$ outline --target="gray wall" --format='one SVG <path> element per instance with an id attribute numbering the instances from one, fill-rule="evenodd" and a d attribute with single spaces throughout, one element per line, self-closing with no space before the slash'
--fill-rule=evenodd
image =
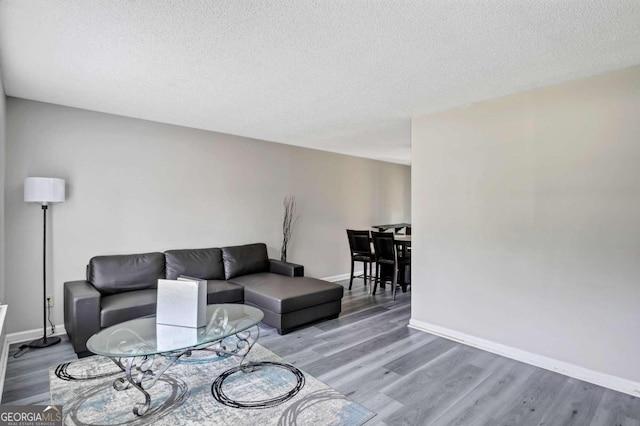
<path id="1" fill-rule="evenodd" d="M 6 122 L 6 99 L 1 74 L 0 76 L 0 305 L 6 304 L 5 295 L 5 198 L 6 150 L 5 136 Z M 7 307 L 0 307 L 0 354 L 3 354 L 7 327 L 6 324 L 6 316 Z M 0 355 L 0 362 L 3 361 Z M 0 377 L 1 381 L 5 377 Z M 0 384 L 1 389 L 3 384 Z"/>
<path id="2" fill-rule="evenodd" d="M 28 176 L 60 177 L 67 180 L 67 201 L 50 208 L 50 279 L 48 292 L 55 295 L 54 323 L 62 323 L 62 283 L 68 280 L 83 279 L 87 261 L 94 255 L 242 244 L 261 241 L 267 243 L 271 257 L 279 257 L 283 197 L 291 193 L 298 198 L 299 216 L 289 250 L 289 260 L 305 265 L 307 276 L 325 277 L 346 273 L 350 269 L 346 227 L 367 228 L 378 222 L 410 219 L 410 167 L 284 145 L 12 98 L 8 98 L 7 177 L 6 189 L 7 301 L 11 307 L 8 321 L 9 333 L 41 327 L 41 211 L 39 207 L 22 201 L 23 179 Z"/>
<path id="3" fill-rule="evenodd" d="M 413 121 L 412 162 L 414 253 L 412 320 L 437 326 L 619 378 L 639 382 L 640 268 L 640 68 L 634 68 L 417 118 Z"/>
<path id="4" fill-rule="evenodd" d="M 5 298 L 5 197 L 6 155 L 5 131 L 6 127 L 6 99 L 1 74 L 0 76 L 0 304 L 6 303 Z"/>

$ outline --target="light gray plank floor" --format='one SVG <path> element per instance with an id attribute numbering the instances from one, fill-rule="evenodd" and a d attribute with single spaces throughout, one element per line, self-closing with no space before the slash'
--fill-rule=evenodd
<path id="1" fill-rule="evenodd" d="M 407 328 L 410 315 L 410 293 L 399 293 L 397 301 L 393 301 L 388 287 L 374 296 L 369 295 L 358 278 L 351 292 L 346 289 L 341 318 L 312 325 L 281 337 L 269 326 L 261 326 L 260 343 L 286 360 L 345 394 L 378 414 L 369 425 L 545 425 L 640 426 L 640 399 L 610 390 Z M 18 358 L 13 358 L 20 344 L 11 345 L 2 400 L 3 404 L 44 404 L 49 402 L 48 368 L 76 359 L 68 339 L 64 336 L 61 344 L 45 349 L 30 351 Z"/>

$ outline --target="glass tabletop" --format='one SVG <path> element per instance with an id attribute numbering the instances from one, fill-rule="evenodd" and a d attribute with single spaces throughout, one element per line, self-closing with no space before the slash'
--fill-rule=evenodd
<path id="1" fill-rule="evenodd" d="M 248 329 L 258 324 L 262 319 L 264 315 L 262 311 L 256 308 L 241 304 L 220 304 L 207 306 L 207 323 L 206 327 L 194 328 L 157 324 L 155 315 L 127 321 L 104 329 L 92 336 L 87 342 L 87 348 L 95 354 L 112 357 L 129 357 L 151 355 L 182 350 L 217 341 Z"/>

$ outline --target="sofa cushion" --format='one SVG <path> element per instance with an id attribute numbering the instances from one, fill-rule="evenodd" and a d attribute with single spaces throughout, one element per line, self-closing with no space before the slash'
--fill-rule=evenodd
<path id="1" fill-rule="evenodd" d="M 265 272 L 269 270 L 269 262 L 266 245 L 263 243 L 256 243 L 247 245 L 227 247 L 222 248 L 225 276 L 226 280 L 240 276 L 254 273 Z"/>
<path id="2" fill-rule="evenodd" d="M 244 288 L 240 285 L 221 280 L 207 280 L 207 304 L 236 303 L 244 303 Z"/>
<path id="3" fill-rule="evenodd" d="M 157 289 L 146 289 L 142 290 L 132 291 L 101 297 L 101 310 L 100 317 L 101 327 L 103 328 L 129 320 L 157 313 L 156 312 Z"/>
<path id="4" fill-rule="evenodd" d="M 164 253 L 166 261 L 166 275 L 167 279 L 175 280 L 181 275 L 187 276 L 204 280 L 222 280 L 225 278 L 224 267 L 222 260 L 222 250 L 217 248 L 201 249 L 169 250 Z"/>
<path id="5" fill-rule="evenodd" d="M 153 253 L 122 255 L 98 256 L 92 258 L 89 263 L 88 272 L 88 279 L 101 294 L 105 295 L 148 288 L 156 288 L 158 278 L 164 278 L 165 264 L 165 259 L 162 253 L 153 252 Z"/>
<path id="6" fill-rule="evenodd" d="M 309 277 L 289 277 L 266 272 L 241 276 L 233 278 L 231 282 L 244 286 L 244 296 L 245 302 L 282 314 L 341 299 L 343 297 L 344 287 L 340 285 Z"/>

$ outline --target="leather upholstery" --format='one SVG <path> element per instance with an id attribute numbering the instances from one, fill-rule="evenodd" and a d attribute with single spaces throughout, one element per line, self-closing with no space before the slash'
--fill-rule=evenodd
<path id="1" fill-rule="evenodd" d="M 341 299 L 343 297 L 344 287 L 340 285 L 309 277 L 289 277 L 268 273 L 258 273 L 232 278 L 232 282 L 243 286 L 245 301 L 277 313 L 283 314 Z"/>
<path id="2" fill-rule="evenodd" d="M 354 261 L 369 262 L 373 261 L 375 258 L 374 254 L 355 254 L 354 253 L 353 258 Z"/>
<path id="3" fill-rule="evenodd" d="M 100 304 L 101 294 L 87 281 L 83 280 L 67 282 L 64 285 L 64 322 L 66 331 L 74 348 L 77 353 L 82 353 L 87 351 L 86 342 L 91 336 L 100 330 Z"/>
<path id="4" fill-rule="evenodd" d="M 207 304 L 236 303 L 244 303 L 244 287 L 224 280 L 209 280 L 207 283 Z"/>
<path id="5" fill-rule="evenodd" d="M 89 261 L 88 279 L 101 294 L 106 295 L 135 290 L 150 288 L 156 288 L 158 278 L 164 278 L 165 264 L 165 259 L 163 253 L 153 253 L 122 255 L 100 256 L 94 257 Z"/>
<path id="6" fill-rule="evenodd" d="M 268 259 L 266 245 L 261 243 L 218 249 L 169 250 L 165 254 L 153 253 L 112 256 L 100 256 L 92 258 L 87 268 L 88 281 L 73 281 L 64 284 L 64 311 L 65 327 L 77 354 L 87 352 L 86 341 L 101 329 L 118 323 L 143 316 L 155 314 L 157 294 L 157 279 L 164 277 L 166 263 L 166 274 L 170 280 L 185 275 L 207 280 L 207 304 L 247 302 L 265 311 L 264 323 L 276 327 L 281 334 L 294 327 L 340 314 L 343 286 L 312 278 L 304 277 L 304 267 L 300 265 Z"/>
<path id="7" fill-rule="evenodd" d="M 263 322 L 278 329 L 278 334 L 285 334 L 294 328 L 312 322 L 327 318 L 334 318 L 338 316 L 341 311 L 341 299 L 327 303 L 313 306 L 285 314 L 276 313 L 267 309 L 262 306 L 258 306 L 247 301 L 246 304 L 259 308 L 264 314 Z"/>
<path id="8" fill-rule="evenodd" d="M 269 272 L 276 274 L 288 276 L 293 277 L 299 277 L 304 276 L 304 268 L 302 265 L 286 262 L 281 261 L 273 259 L 269 259 Z"/>
<path id="9" fill-rule="evenodd" d="M 157 289 L 144 289 L 105 296 L 101 297 L 101 307 L 100 320 L 102 329 L 128 320 L 154 314 L 156 313 Z"/>
<path id="10" fill-rule="evenodd" d="M 219 248 L 170 250 L 164 252 L 166 263 L 166 275 L 167 279 L 175 280 L 181 275 L 183 275 L 204 280 L 221 280 L 225 279 L 224 266 L 222 259 L 222 250 Z"/>
<path id="11" fill-rule="evenodd" d="M 227 247 L 222 248 L 225 276 L 227 280 L 240 276 L 250 274 L 269 271 L 269 262 L 266 245 L 263 243 L 256 243 L 247 245 Z"/>

